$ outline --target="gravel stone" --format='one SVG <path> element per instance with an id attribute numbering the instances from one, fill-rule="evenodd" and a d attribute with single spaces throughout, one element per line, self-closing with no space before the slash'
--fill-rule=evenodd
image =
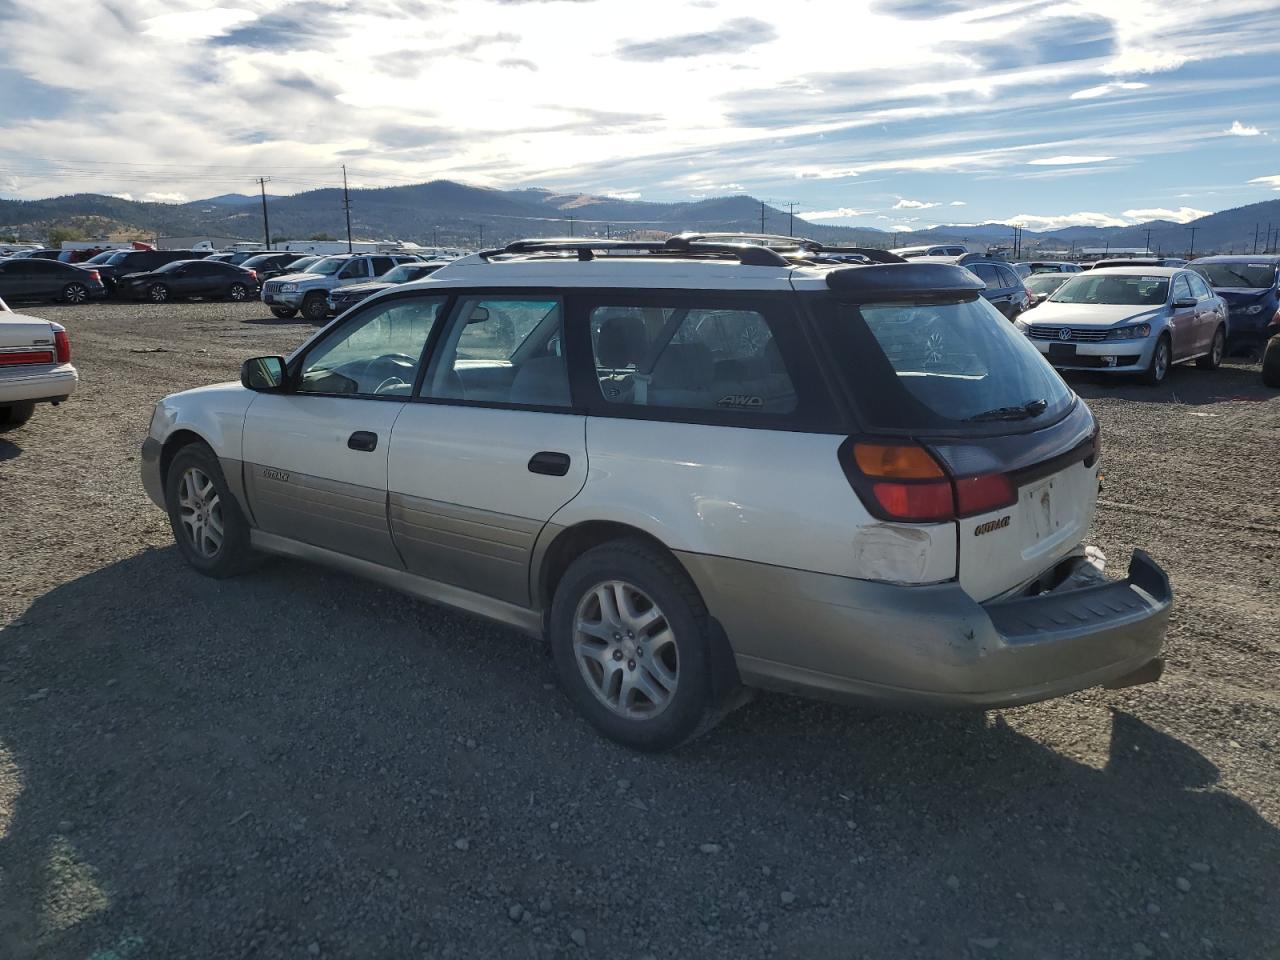
<path id="1" fill-rule="evenodd" d="M 587 935 L 584 929 L 576 928 L 570 934 L 570 938 L 574 944 L 581 948 L 585 948 L 587 943 Z"/>
<path id="2" fill-rule="evenodd" d="M 1178 889 L 1179 890 L 1185 893 L 1190 891 L 1192 887 L 1191 883 L 1186 877 L 1178 877 L 1175 882 Z"/>

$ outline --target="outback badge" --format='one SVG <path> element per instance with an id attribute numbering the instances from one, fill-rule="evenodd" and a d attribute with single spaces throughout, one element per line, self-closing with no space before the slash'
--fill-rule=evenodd
<path id="1" fill-rule="evenodd" d="M 1011 519 L 1011 515 L 1006 515 L 995 520 L 986 522 L 977 526 L 974 531 L 974 536 L 979 536 L 1005 528 L 1010 525 Z"/>

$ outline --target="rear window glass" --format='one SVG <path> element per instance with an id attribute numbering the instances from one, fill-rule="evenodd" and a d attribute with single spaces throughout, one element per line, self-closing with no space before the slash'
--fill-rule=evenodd
<path id="1" fill-rule="evenodd" d="M 890 430 L 957 429 L 963 424 L 1021 422 L 1032 425 L 1051 422 L 1071 407 L 1075 396 L 1033 345 L 983 298 L 939 303 L 872 303 L 859 305 L 835 302 L 818 314 L 869 428 Z"/>

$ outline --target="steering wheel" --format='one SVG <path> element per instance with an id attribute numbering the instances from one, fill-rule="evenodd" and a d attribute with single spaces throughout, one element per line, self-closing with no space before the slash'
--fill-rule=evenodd
<path id="1" fill-rule="evenodd" d="M 417 359 L 401 353 L 388 353 L 367 361 L 362 371 L 362 378 L 372 379 L 378 376 L 380 383 L 373 393 L 380 394 L 386 389 L 399 385 L 406 385 L 412 381 L 412 371 L 416 368 Z M 409 372 L 410 376 L 407 381 L 402 374 Z"/>

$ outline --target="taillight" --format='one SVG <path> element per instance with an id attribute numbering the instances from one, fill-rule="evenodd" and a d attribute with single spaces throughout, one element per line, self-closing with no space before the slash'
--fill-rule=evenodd
<path id="1" fill-rule="evenodd" d="M 1017 487 L 1007 474 L 992 473 L 955 477 L 924 447 L 911 444 L 854 443 L 850 452 L 844 454 L 846 473 L 867 509 L 881 519 L 911 522 L 937 522 L 980 514 L 1014 504 L 1017 498 Z"/>
<path id="2" fill-rule="evenodd" d="M 91 280 L 95 282 L 101 282 L 101 276 L 98 270 L 89 270 L 88 272 Z"/>
<path id="3" fill-rule="evenodd" d="M 71 359 L 71 347 L 69 337 L 65 329 L 57 329 L 54 334 L 55 338 L 55 344 L 56 362 L 60 364 L 69 363 Z"/>
<path id="4" fill-rule="evenodd" d="M 256 281 L 258 278 L 257 272 L 253 269 L 249 269 L 248 272 L 251 278 Z"/>

